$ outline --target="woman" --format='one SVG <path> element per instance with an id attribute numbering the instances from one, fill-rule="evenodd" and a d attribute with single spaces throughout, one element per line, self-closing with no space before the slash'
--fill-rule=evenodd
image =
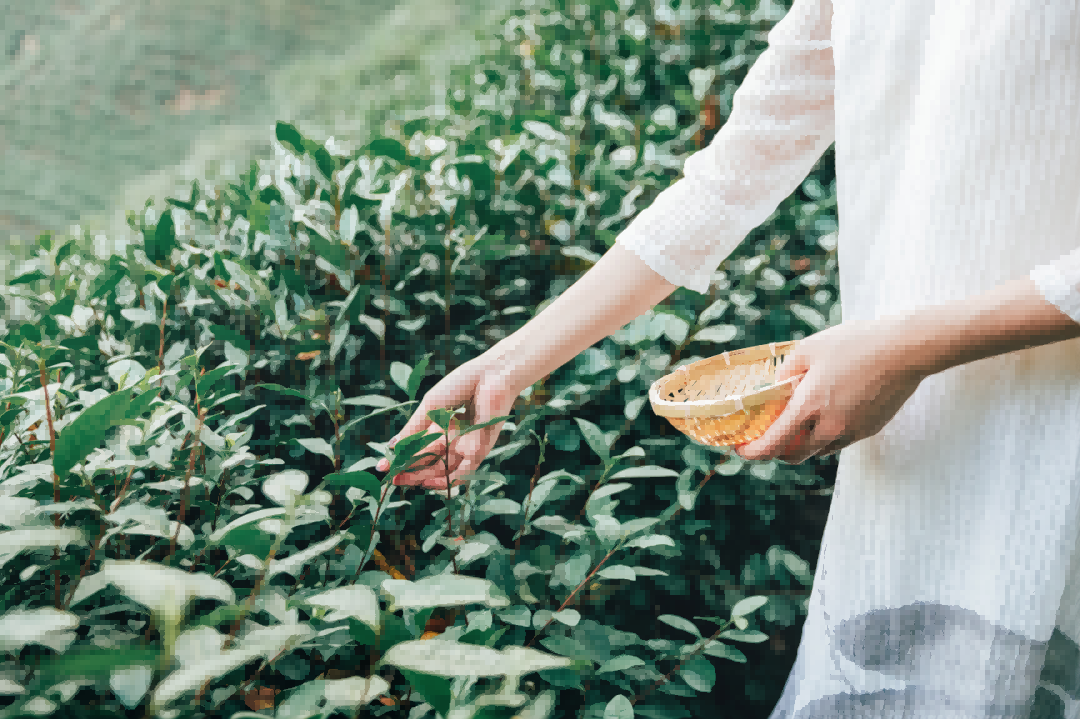
<path id="1" fill-rule="evenodd" d="M 745 459 L 798 461 L 843 450 L 797 660 L 772 718 L 1074 716 L 1080 687 L 1075 644 L 1080 636 L 1080 342 L 1080 59 L 1080 8 L 1074 3 L 988 3 L 921 0 L 882 4 L 837 0 L 796 0 L 737 93 L 730 118 L 708 147 L 688 158 L 681 178 L 636 218 L 601 261 L 526 326 L 446 377 L 429 392 L 398 437 L 429 428 L 427 410 L 473 402 L 477 421 L 507 414 L 517 393 L 662 300 L 679 285 L 705 293 L 712 271 L 794 190 L 834 140 L 841 227 L 838 248 L 844 323 L 805 339 L 779 372 L 782 378 L 806 372 L 785 412 L 763 437 L 738 450 Z M 497 426 L 451 443 L 452 481 L 476 470 L 498 435 Z M 397 476 L 397 484 L 446 487 L 441 466 Z"/>

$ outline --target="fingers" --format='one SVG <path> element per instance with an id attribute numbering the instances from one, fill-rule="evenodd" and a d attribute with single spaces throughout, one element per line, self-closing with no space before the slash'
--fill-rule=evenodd
<path id="1" fill-rule="evenodd" d="M 762 436 L 737 450 L 737 454 L 745 459 L 753 460 L 766 459 L 778 456 L 794 440 L 804 431 L 804 426 L 810 419 L 801 412 L 805 401 L 805 385 L 800 382 L 784 410 Z"/>

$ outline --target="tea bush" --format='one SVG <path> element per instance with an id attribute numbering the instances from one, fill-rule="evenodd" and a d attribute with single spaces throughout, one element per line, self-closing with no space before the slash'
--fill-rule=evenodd
<path id="1" fill-rule="evenodd" d="M 589 268 L 636 212 L 676 178 L 683 158 L 710 141 L 777 13 L 739 3 L 666 6 L 625 2 L 533 3 L 506 20 L 503 53 L 462 73 L 445 106 L 391 123 L 384 135 L 355 151 L 336 139 L 317 144 L 292 125 L 277 124 L 277 157 L 255 163 L 235 184 L 135 211 L 128 218 L 141 240 L 117 255 L 90 238 L 41 238 L 37 266 L 11 281 L 7 294 L 30 311 L 4 323 L 0 415 L 0 712 L 1 716 L 324 717 L 372 713 L 419 717 L 677 717 L 767 712 L 786 674 L 776 636 L 796 643 L 824 517 L 807 515 L 808 501 L 827 501 L 832 459 L 798 466 L 751 462 L 690 441 L 645 407 L 649 384 L 679 366 L 728 349 L 797 337 L 837 321 L 835 186 L 829 156 L 716 273 L 708 295 L 680 289 L 658 306 L 523 393 L 482 471 L 451 492 L 398 488 L 368 472 L 383 456 L 407 467 L 430 438 L 403 438 L 391 452 L 385 444 L 436 380 L 512 331 Z M 444 429 L 453 414 L 433 413 Z"/>

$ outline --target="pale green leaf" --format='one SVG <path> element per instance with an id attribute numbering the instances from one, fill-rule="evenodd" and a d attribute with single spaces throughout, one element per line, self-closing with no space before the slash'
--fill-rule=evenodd
<path id="1" fill-rule="evenodd" d="M 644 478 L 649 477 L 678 477 L 679 473 L 673 470 L 653 465 L 646 465 L 648 466 L 632 467 L 621 470 L 613 475 L 610 479 Z"/>
<path id="2" fill-rule="evenodd" d="M 686 619 L 673 614 L 666 614 L 656 617 L 661 621 L 676 628 L 689 633 L 699 638 L 701 637 L 700 631 L 693 623 Z"/>
<path id="3" fill-rule="evenodd" d="M 604 710 L 603 719 L 633 719 L 634 715 L 634 709 L 628 697 L 623 694 L 619 694 L 609 701 Z"/>
<path id="4" fill-rule="evenodd" d="M 645 661 L 638 657 L 626 654 L 622 654 L 612 658 L 603 663 L 596 671 L 597 674 L 601 673 L 617 671 L 624 671 L 631 668 L 646 665 Z"/>
<path id="5" fill-rule="evenodd" d="M 744 616 L 751 613 L 765 604 L 769 600 L 764 596 L 748 597 L 738 602 L 734 607 L 731 614 L 732 618 Z"/>

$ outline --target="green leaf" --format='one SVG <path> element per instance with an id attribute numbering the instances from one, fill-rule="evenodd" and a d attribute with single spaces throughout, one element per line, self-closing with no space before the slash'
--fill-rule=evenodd
<path id="1" fill-rule="evenodd" d="M 219 380 L 228 374 L 238 369 L 238 366 L 234 364 L 226 364 L 207 372 L 201 376 L 197 377 L 197 383 L 200 396 L 205 397 Z M 240 347 L 247 352 L 249 348 Z"/>
<path id="2" fill-rule="evenodd" d="M 21 284 L 30 284 L 42 279 L 47 279 L 47 275 L 36 269 L 35 270 L 22 274 L 9 281 L 7 286 L 13 286 Z"/>
<path id="3" fill-rule="evenodd" d="M 63 260 L 70 256 L 76 248 L 76 244 L 73 240 L 65 243 L 58 249 L 56 255 L 55 264 L 58 268 L 63 261 Z"/>
<path id="4" fill-rule="evenodd" d="M 415 396 L 424 377 L 432 352 L 424 355 L 411 372 L 408 377 L 405 388 L 410 401 L 415 399 Z"/>
<path id="5" fill-rule="evenodd" d="M 764 596 L 755 596 L 745 598 L 737 603 L 732 610 L 731 615 L 733 619 L 739 617 L 749 614 L 764 605 L 769 600 Z"/>
<path id="6" fill-rule="evenodd" d="M 299 157 L 303 157 L 305 153 L 304 149 L 306 142 L 302 134 L 291 124 L 278 121 L 276 128 L 276 139 Z"/>
<path id="7" fill-rule="evenodd" d="M 309 396 L 302 392 L 273 383 L 262 383 L 248 386 L 247 389 L 263 388 L 284 394 L 301 398 L 306 400 L 310 400 Z"/>
<path id="8" fill-rule="evenodd" d="M 71 351 L 94 351 L 98 349 L 98 341 L 96 337 L 89 335 L 79 337 L 73 337 L 65 339 L 60 342 L 60 346 L 65 349 Z"/>
<path id="9" fill-rule="evenodd" d="M 647 663 L 638 657 L 626 654 L 622 654 L 612 658 L 602 664 L 596 671 L 597 674 L 601 673 L 617 671 L 625 671 L 628 669 L 639 666 L 643 666 Z"/>
<path id="10" fill-rule="evenodd" d="M 464 407 L 453 410 L 443 408 L 439 408 L 428 412 L 427 417 L 434 423 L 445 431 L 449 429 L 452 419 L 457 415 L 466 413 Z"/>
<path id="11" fill-rule="evenodd" d="M 701 639 L 701 633 L 692 622 L 676 615 L 667 614 L 656 617 L 661 621 L 669 625 L 693 635 Z"/>
<path id="12" fill-rule="evenodd" d="M 606 463 L 610 458 L 610 451 L 603 434 L 598 426 L 580 417 L 574 417 L 577 423 L 581 432 L 590 448 Z"/>
<path id="13" fill-rule="evenodd" d="M 716 679 L 715 669 L 710 661 L 700 656 L 692 657 L 683 664 L 677 672 L 691 687 L 700 692 L 708 692 L 712 690 Z"/>
<path id="14" fill-rule="evenodd" d="M 354 324 L 357 320 L 357 316 L 362 313 L 366 307 L 367 302 L 370 292 L 370 287 L 365 284 L 356 284 L 347 296 L 340 309 L 335 322 L 340 322 L 345 319 Z"/>
<path id="15" fill-rule="evenodd" d="M 749 643 L 760 643 L 765 641 L 769 638 L 765 633 L 758 631 L 728 630 L 723 632 L 719 635 L 721 639 L 729 639 Z"/>
<path id="16" fill-rule="evenodd" d="M 155 228 L 152 242 L 148 242 L 145 248 L 148 257 L 152 263 L 164 262 L 168 261 L 172 251 L 176 244 L 175 226 L 170 209 L 167 209 L 162 215 Z"/>
<path id="17" fill-rule="evenodd" d="M 343 270 L 350 270 L 352 262 L 352 252 L 348 247 L 338 242 L 333 242 L 311 231 L 309 235 L 309 250 L 314 254 L 324 259 L 334 266 Z"/>
<path id="18" fill-rule="evenodd" d="M 423 697 L 426 702 L 432 705 L 436 712 L 444 717 L 449 715 L 451 699 L 451 680 L 447 678 L 404 669 L 400 669 L 403 676 Z"/>
<path id="19" fill-rule="evenodd" d="M 66 478 L 72 467 L 81 462 L 96 448 L 102 443 L 112 428 L 128 420 L 127 412 L 132 403 L 132 388 L 129 387 L 109 395 L 85 410 L 69 425 L 60 434 L 56 440 L 56 452 L 53 460 L 54 470 L 61 479 Z"/>
<path id="20" fill-rule="evenodd" d="M 323 480 L 323 485 L 328 486 L 340 486 L 355 487 L 363 490 L 369 494 L 378 497 L 381 495 L 381 484 L 378 478 L 368 472 L 358 471 L 353 472 L 333 473 L 325 476 Z"/>
<path id="21" fill-rule="evenodd" d="M 334 173 L 336 169 L 336 162 L 329 152 L 325 147 L 320 147 L 315 151 L 314 156 L 318 168 L 332 183 L 334 179 Z"/>
<path id="22" fill-rule="evenodd" d="M 110 259 L 109 266 L 95 280 L 94 287 L 89 298 L 94 299 L 102 297 L 114 289 L 128 272 L 119 257 L 114 255 Z"/>
<path id="23" fill-rule="evenodd" d="M 634 715 L 634 711 L 633 706 L 627 696 L 623 694 L 619 694 L 609 701 L 604 710 L 603 719 L 633 719 Z"/>
<path id="24" fill-rule="evenodd" d="M 364 151 L 364 153 L 372 157 L 382 156 L 392 159 L 401 164 L 408 164 L 408 154 L 406 148 L 399 142 L 391 138 L 384 138 L 374 140 L 368 144 Z"/>
<path id="25" fill-rule="evenodd" d="M 160 650 L 155 647 L 99 647 L 75 646 L 63 654 L 50 656 L 40 660 L 31 657 L 26 661 L 35 671 L 35 678 L 45 686 L 74 677 L 91 679 L 108 677 L 113 670 L 135 666 L 153 666 L 157 663 Z"/>
<path id="26" fill-rule="evenodd" d="M 191 622 L 187 627 L 188 629 L 202 626 L 217 627 L 225 623 L 231 623 L 245 616 L 246 613 L 243 607 L 234 605 L 224 605 L 216 608 L 206 615 Z"/>
<path id="27" fill-rule="evenodd" d="M 624 469 L 611 476 L 611 479 L 637 478 L 660 477 L 678 477 L 679 473 L 673 470 L 653 465 L 646 465 L 648 466 L 632 467 Z"/>
<path id="28" fill-rule="evenodd" d="M 408 365 L 402 362 L 396 361 L 391 363 L 390 371 L 390 375 L 395 384 L 404 391 L 408 392 L 408 384 L 411 376 L 412 370 Z M 410 400 L 414 399 L 410 396 Z"/>
<path id="29" fill-rule="evenodd" d="M 493 418 L 482 423 L 469 426 L 461 431 L 459 436 L 467 434 L 471 432 L 480 430 L 485 428 L 505 421 L 511 418 L 513 415 L 506 415 Z"/>
<path id="30" fill-rule="evenodd" d="M 257 521 L 252 523 L 240 526 L 230 530 L 219 540 L 218 544 L 234 548 L 241 554 L 252 554 L 259 558 L 263 558 L 269 555 L 269 551 L 273 545 L 275 540 L 274 536 L 260 529 Z"/>
<path id="31" fill-rule="evenodd" d="M 294 438 L 294 441 L 308 451 L 314 453 L 321 454 L 328 457 L 333 463 L 334 459 L 334 449 L 325 439 L 319 438 Z"/>
<path id="32" fill-rule="evenodd" d="M 60 300 L 49 308 L 49 314 L 55 316 L 70 316 L 75 304 L 75 293 L 68 293 Z"/>
<path id="33" fill-rule="evenodd" d="M 739 663 L 747 663 L 747 658 L 741 651 L 734 647 L 718 642 L 711 642 L 704 648 L 703 653 L 719 658 L 726 659 Z"/>

